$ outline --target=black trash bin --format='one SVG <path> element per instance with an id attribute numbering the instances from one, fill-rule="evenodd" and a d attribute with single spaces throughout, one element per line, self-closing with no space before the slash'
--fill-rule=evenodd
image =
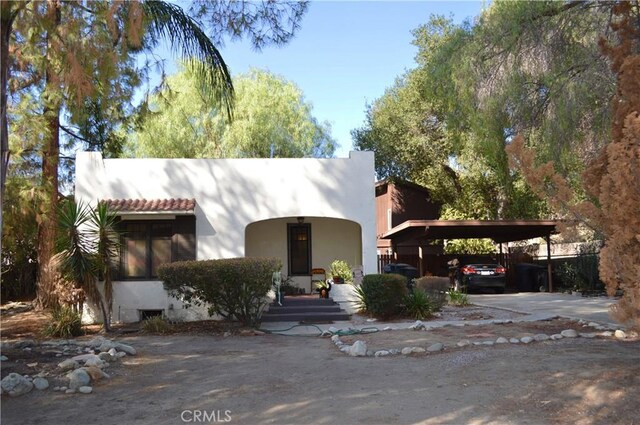
<path id="1" fill-rule="evenodd" d="M 535 292 L 548 290 L 548 283 L 547 268 L 536 264 L 522 263 L 516 265 L 516 285 L 518 292 Z"/>

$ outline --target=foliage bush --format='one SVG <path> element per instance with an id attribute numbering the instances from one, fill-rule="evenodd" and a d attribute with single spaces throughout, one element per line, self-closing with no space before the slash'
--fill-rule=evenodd
<path id="1" fill-rule="evenodd" d="M 334 277 L 334 276 L 342 278 L 345 283 L 352 283 L 353 277 L 351 268 L 346 261 L 340 260 L 336 260 L 331 263 L 329 271 L 329 276 Z"/>
<path id="2" fill-rule="evenodd" d="M 53 309 L 50 314 L 51 319 L 44 331 L 45 335 L 52 337 L 67 338 L 75 337 L 83 334 L 83 332 L 80 314 L 68 306 L 64 306 Z"/>
<path id="3" fill-rule="evenodd" d="M 447 277 L 428 276 L 416 279 L 414 286 L 416 290 L 420 290 L 426 293 L 430 300 L 434 311 L 440 310 L 447 302 L 447 296 L 446 294 L 450 287 L 450 279 Z"/>
<path id="4" fill-rule="evenodd" d="M 142 323 L 142 329 L 147 332 L 152 333 L 158 333 L 163 334 L 168 332 L 171 330 L 171 326 L 164 317 L 160 316 L 155 316 L 145 319 Z"/>
<path id="5" fill-rule="evenodd" d="M 451 289 L 447 294 L 449 297 L 449 303 L 452 305 L 461 307 L 466 306 L 470 304 L 466 293 L 458 291 Z"/>
<path id="6" fill-rule="evenodd" d="M 267 302 L 266 295 L 272 287 L 272 274 L 282 267 L 281 260 L 274 258 L 235 258 L 227 259 L 196 261 L 187 261 L 165 264 L 159 267 L 158 276 L 164 283 L 164 287 L 171 295 L 180 299 L 188 306 L 192 304 L 201 306 L 206 302 L 209 306 L 208 312 L 211 317 L 216 314 L 229 320 L 237 320 L 248 326 L 256 325 L 263 309 Z"/>
<path id="7" fill-rule="evenodd" d="M 386 319 L 401 312 L 404 296 L 407 294 L 406 277 L 398 274 L 372 274 L 364 276 L 360 290 L 356 292 L 362 303 L 360 304 L 364 307 L 364 311 L 378 318 Z"/>
<path id="8" fill-rule="evenodd" d="M 419 289 L 414 289 L 413 292 L 405 296 L 404 299 L 405 311 L 411 318 L 421 320 L 429 318 L 437 308 L 431 297 L 424 291 Z"/>

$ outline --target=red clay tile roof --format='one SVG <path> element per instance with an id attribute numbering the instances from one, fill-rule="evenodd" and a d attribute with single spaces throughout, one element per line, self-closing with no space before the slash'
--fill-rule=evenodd
<path id="1" fill-rule="evenodd" d="M 109 209 L 120 212 L 152 212 L 175 211 L 193 211 L 196 203 L 194 199 L 172 199 L 156 199 L 152 200 L 142 199 L 108 199 L 103 201 L 108 205 Z"/>

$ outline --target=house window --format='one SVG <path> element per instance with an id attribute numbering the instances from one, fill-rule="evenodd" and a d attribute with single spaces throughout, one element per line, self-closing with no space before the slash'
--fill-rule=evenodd
<path id="1" fill-rule="evenodd" d="M 122 237 L 119 279 L 147 279 L 156 278 L 158 267 L 162 264 L 174 261 L 195 259 L 195 217 L 191 216 L 178 217 L 174 220 L 121 221 Z"/>
<path id="2" fill-rule="evenodd" d="M 309 223 L 303 223 L 299 224 L 288 224 L 288 267 L 290 275 L 310 275 L 311 265 L 311 228 Z"/>

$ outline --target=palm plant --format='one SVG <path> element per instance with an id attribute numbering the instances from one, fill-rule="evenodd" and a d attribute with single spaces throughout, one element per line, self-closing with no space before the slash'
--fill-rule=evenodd
<path id="1" fill-rule="evenodd" d="M 71 283 L 74 287 L 82 289 L 90 302 L 99 307 L 101 311 L 105 330 L 110 331 L 110 317 L 112 301 L 111 259 L 118 254 L 119 236 L 116 230 L 116 217 L 110 212 L 105 204 L 98 204 L 94 210 L 82 203 L 78 204 L 72 201 L 65 201 L 58 212 L 59 218 L 59 229 L 56 247 L 58 253 L 53 258 L 56 267 L 65 280 Z M 97 284 L 99 276 L 104 276 L 104 299 L 100 293 Z"/>

